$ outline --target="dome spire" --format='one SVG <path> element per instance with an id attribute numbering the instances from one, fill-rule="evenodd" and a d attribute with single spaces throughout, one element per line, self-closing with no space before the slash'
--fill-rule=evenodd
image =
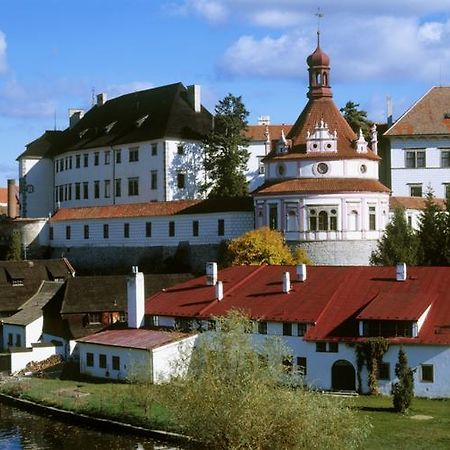
<path id="1" fill-rule="evenodd" d="M 332 97 L 332 91 L 329 83 L 330 65 L 330 59 L 327 54 L 320 49 L 320 21 L 323 16 L 319 7 L 316 16 L 318 17 L 317 40 L 317 47 L 313 53 L 307 58 L 308 69 L 309 73 L 309 85 L 308 98 L 313 99 L 313 98 Z"/>

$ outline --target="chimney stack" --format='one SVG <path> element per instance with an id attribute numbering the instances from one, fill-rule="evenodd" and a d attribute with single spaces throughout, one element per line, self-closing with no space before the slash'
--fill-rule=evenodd
<path id="1" fill-rule="evenodd" d="M 144 322 L 145 306 L 144 278 L 143 273 L 138 271 L 138 266 L 132 266 L 132 273 L 128 276 L 127 283 L 127 292 L 128 314 L 128 328 L 138 328 L 142 327 Z"/>
<path id="2" fill-rule="evenodd" d="M 218 277 L 217 274 L 217 263 L 215 262 L 207 262 L 206 265 L 206 284 L 210 286 L 215 286 L 217 282 Z"/>
<path id="3" fill-rule="evenodd" d="M 297 281 L 304 282 L 306 281 L 307 275 L 307 271 L 306 264 L 299 264 L 296 269 L 297 277 Z"/>
<path id="4" fill-rule="evenodd" d="M 284 272 L 283 275 L 283 292 L 285 293 L 289 293 L 291 289 L 290 277 L 290 273 L 288 272 Z"/>
<path id="5" fill-rule="evenodd" d="M 13 219 L 17 217 L 17 200 L 16 196 L 17 190 L 15 179 L 8 179 L 7 182 L 7 213 L 8 217 Z"/>
<path id="6" fill-rule="evenodd" d="M 200 85 L 194 85 L 187 86 L 187 99 L 189 103 L 196 113 L 202 112 L 201 111 L 201 89 Z"/>
<path id="7" fill-rule="evenodd" d="M 77 124 L 81 119 L 84 115 L 84 110 L 81 109 L 71 108 L 68 110 L 69 120 L 69 128 L 71 128 Z"/>
<path id="8" fill-rule="evenodd" d="M 217 281 L 217 283 L 215 285 L 215 295 L 217 300 L 220 301 L 223 299 L 223 285 L 222 281 Z"/>
<path id="9" fill-rule="evenodd" d="M 396 266 L 396 280 L 399 281 L 406 281 L 407 277 L 407 268 L 405 263 L 398 263 Z"/>
<path id="10" fill-rule="evenodd" d="M 97 103 L 96 101 L 97 106 L 101 106 L 105 104 L 107 100 L 107 94 L 103 92 L 98 94 L 97 93 L 96 99 Z"/>

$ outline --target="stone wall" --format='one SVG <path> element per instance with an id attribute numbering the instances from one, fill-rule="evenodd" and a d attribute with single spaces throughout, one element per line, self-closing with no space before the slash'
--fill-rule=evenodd
<path id="1" fill-rule="evenodd" d="M 190 245 L 186 242 L 181 242 L 179 246 L 167 247 L 94 247 L 52 248 L 52 258 L 67 257 L 78 273 L 85 274 L 91 273 L 96 274 L 107 274 L 128 273 L 131 266 L 136 265 L 145 273 L 154 272 L 176 272 L 185 271 L 197 273 L 204 273 L 206 261 L 217 261 L 219 245 Z"/>
<path id="2" fill-rule="evenodd" d="M 341 265 L 345 266 L 356 265 L 370 265 L 370 258 L 372 251 L 376 249 L 378 240 L 370 240 L 356 241 L 313 241 L 297 243 L 289 243 L 291 248 L 295 248 L 299 246 L 305 249 L 309 257 L 315 265 L 330 265 L 334 266 Z"/>

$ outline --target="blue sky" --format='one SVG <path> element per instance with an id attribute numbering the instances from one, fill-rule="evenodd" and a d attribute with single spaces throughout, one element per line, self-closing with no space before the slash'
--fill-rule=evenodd
<path id="1" fill-rule="evenodd" d="M 131 91 L 180 81 L 186 84 L 201 84 L 203 104 L 212 111 L 216 102 L 229 92 L 242 97 L 250 113 L 250 122 L 255 123 L 259 115 L 270 115 L 273 123 L 292 123 L 306 104 L 307 74 L 305 59 L 315 48 L 317 21 L 315 14 L 318 2 L 306 0 L 119 0 L 0 0 L 0 186 L 6 186 L 6 178 L 18 178 L 16 158 L 28 143 L 48 129 L 60 129 L 67 127 L 67 110 L 71 107 L 89 108 L 93 91 L 106 92 L 109 98 Z M 367 110 L 371 119 L 381 121 L 385 118 L 386 95 L 393 98 L 395 118 L 435 84 L 450 85 L 450 0 L 339 0 L 324 0 L 319 3 L 324 16 L 321 22 L 321 46 L 331 57 L 331 82 L 336 103 L 341 106 L 351 99 Z"/>

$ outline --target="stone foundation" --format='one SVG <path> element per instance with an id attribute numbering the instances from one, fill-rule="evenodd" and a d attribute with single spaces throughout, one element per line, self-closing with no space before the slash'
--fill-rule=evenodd
<path id="1" fill-rule="evenodd" d="M 289 243 L 290 248 L 295 248 L 299 246 L 305 249 L 309 257 L 315 265 L 347 266 L 354 265 L 370 265 L 370 257 L 372 252 L 376 249 L 378 240 L 366 240 L 362 241 L 358 240 L 352 241 L 311 241 L 295 243 Z"/>

